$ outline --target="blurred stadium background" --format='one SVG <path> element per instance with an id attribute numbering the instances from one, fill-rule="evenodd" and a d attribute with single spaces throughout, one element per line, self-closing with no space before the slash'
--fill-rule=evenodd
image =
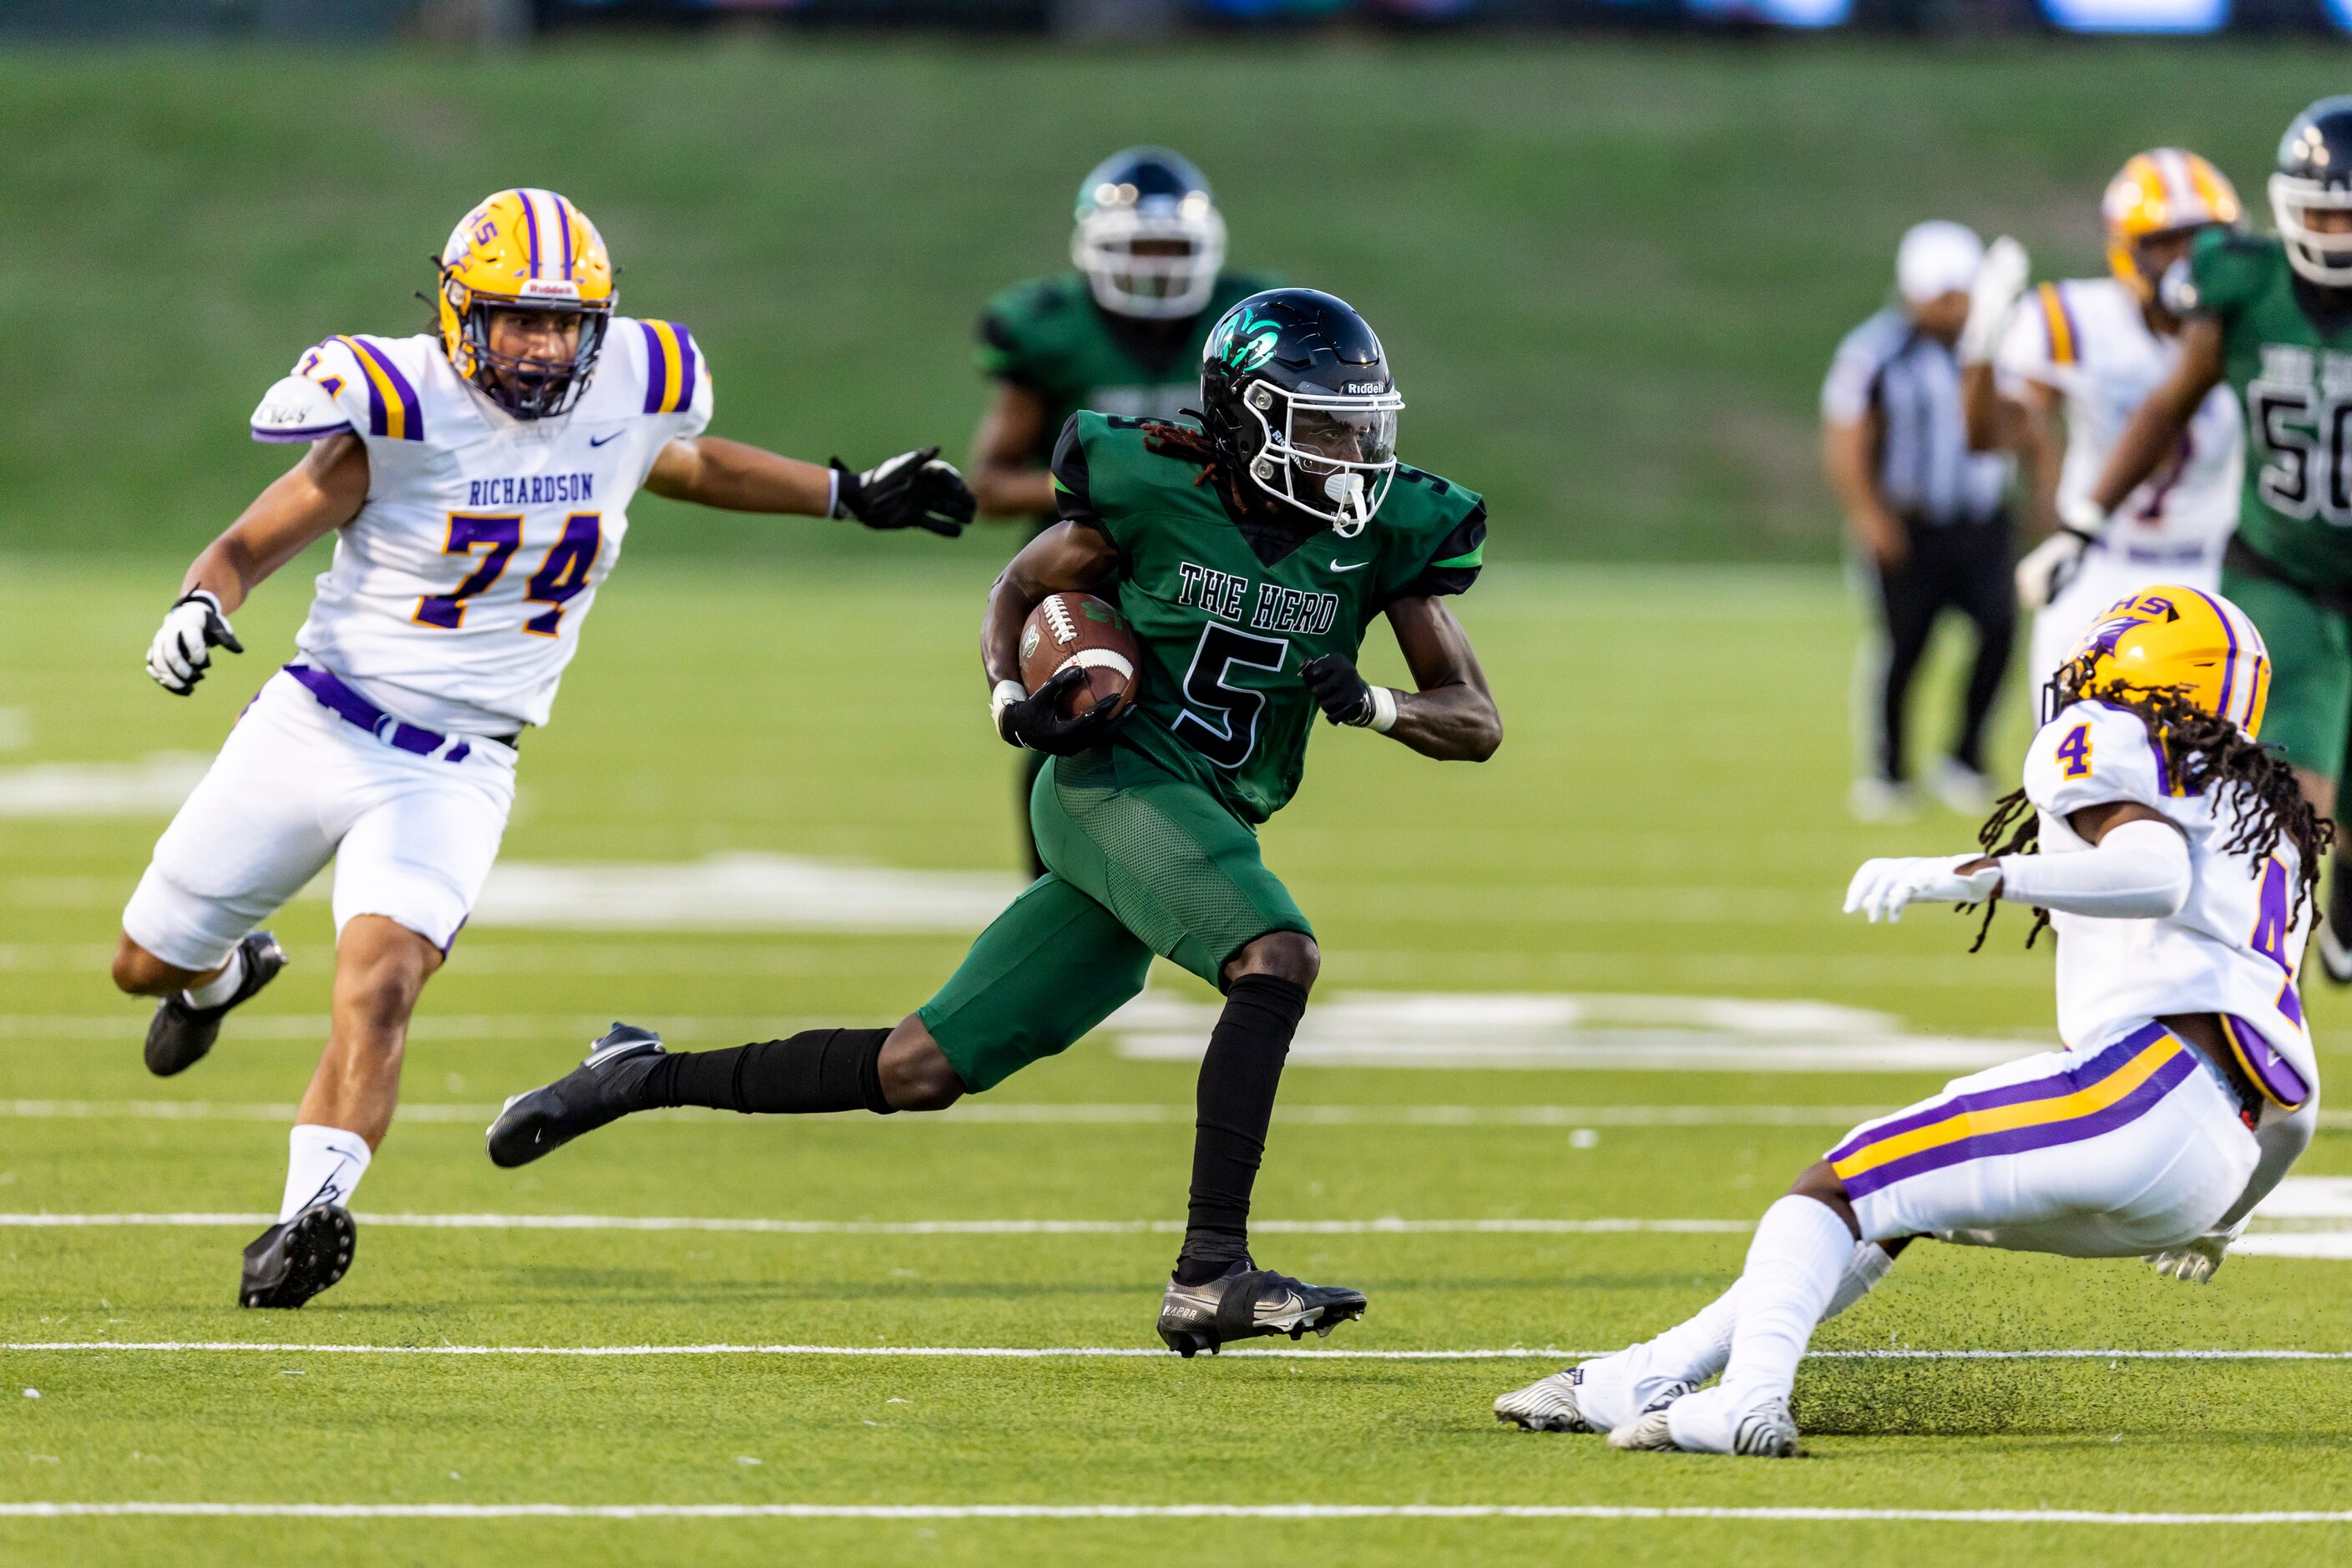
<path id="1" fill-rule="evenodd" d="M 1288 1237 L 1278 1265 L 1360 1279 L 1377 1303 L 1351 1345 L 1398 1350 L 1615 1343 L 1727 1280 L 1763 1194 L 1856 1114 L 1922 1093 L 1967 1055 L 2049 1037 L 2048 958 L 1923 915 L 1891 932 L 1836 920 L 1835 895 L 1860 856 L 1958 847 L 1962 819 L 1864 829 L 1843 818 L 1845 673 L 1855 628 L 1816 453 L 1818 383 L 1837 337 L 1887 298 L 1897 236 L 1930 215 L 2024 239 L 2042 277 L 2102 271 L 2096 195 L 2126 154 L 2166 142 L 2206 153 L 2254 200 L 2285 118 L 2346 79 L 2339 0 L 1998 3 L 1168 5 L 1148 0 L 814 0 L 782 7 L 380 0 L 0 0 L 0 1209 L 249 1211 L 276 1191 L 284 1116 L 317 1048 L 331 927 L 315 900 L 279 921 L 298 963 L 196 1076 L 158 1087 L 136 1064 L 143 1013 L 103 984 L 117 912 L 173 798 L 289 638 L 310 567 L 292 566 L 237 618 L 253 653 L 185 704 L 158 695 L 137 661 L 184 563 L 286 461 L 244 435 L 252 402 L 321 332 L 415 331 L 429 254 L 470 202 L 519 181 L 562 188 L 594 215 L 622 267 L 623 310 L 689 321 L 718 373 L 719 432 L 816 458 L 964 444 L 982 401 L 971 326 L 991 291 L 1062 264 L 1077 178 L 1116 146 L 1166 142 L 1208 172 L 1233 229 L 1233 262 L 1339 291 L 1379 324 L 1407 395 L 1403 456 L 1486 490 L 1496 521 L 1486 581 L 1464 602 L 1512 732 L 1491 767 L 1443 771 L 1348 732 L 1318 736 L 1302 802 L 1267 829 L 1268 851 L 1323 931 L 1327 990 L 1696 997 L 1692 1016 L 1633 1020 L 1735 1055 L 1792 1026 L 1706 1003 L 1794 1002 L 1854 1049 L 1839 1070 L 1564 1068 L 1294 1067 L 1260 1204 L 1276 1219 L 1634 1217 L 1680 1233 Z M 232 1227 L 0 1229 L 0 1327 L 11 1378 L 44 1398 L 0 1400 L 0 1500 L 1387 1501 L 2168 1508 L 2179 1503 L 2347 1508 L 2342 1365 L 1833 1363 L 1800 1413 L 1834 1462 L 1759 1481 L 1494 1434 L 1485 1404 L 1525 1363 L 434 1363 L 26 1352 L 35 1341 L 217 1342 L 262 1332 L 227 1305 Z M 683 865 L 747 852 L 978 875 L 1011 867 L 1010 760 L 982 726 L 971 629 L 1013 530 L 942 541 L 688 511 L 647 496 L 551 729 L 530 741 L 508 862 Z M 513 1179 L 488 1169 L 475 1129 L 499 1096 L 555 1071 L 615 1008 L 709 1044 L 799 1018 L 882 1019 L 924 994 L 962 949 L 961 912 L 908 931 L 588 928 L 542 914 L 476 925 L 421 1011 L 404 1111 L 362 1207 L 386 1213 L 1129 1222 L 1172 1213 L 1190 1116 L 1191 1065 L 1096 1040 L 1017 1079 L 996 1121 L 659 1120 Z M 271 1335 L 302 1342 L 1137 1344 L 1166 1238 L 642 1235 L 375 1226 L 352 1279 Z M 2341 1349 L 2342 1194 L 2321 1239 L 2245 1258 L 2193 1300 L 2118 1266 L 1927 1256 L 1826 1345 Z M 568 1561 L 772 1562 L 782 1543 L 820 1561 L 1182 1560 L 1261 1548 L 1258 1526 L 1108 1524 L 922 1539 L 910 1523 L 556 1535 Z M 7 1561 L 500 1560 L 549 1548 L 540 1524 L 442 1536 L 303 1521 L 4 1521 Z M 2113 1550 L 2115 1536 L 2051 1522 L 1997 1538 L 1885 1523 L 1577 1525 L 1574 1540 L 1624 1562 Z M 1559 1551 L 1567 1525 L 1301 1525 L 1290 1539 L 1351 1563 Z M 2252 1542 L 2340 1550 L 2330 1526 L 2134 1538 L 2135 1561 L 2224 1561 Z M 2352 1173 L 2352 1144 L 2332 1121 L 2304 1169 Z M 2327 1069 L 2352 1062 L 2326 995 L 2314 1008 Z M 2221 34 L 2165 40 L 2057 37 L 2088 27 Z M 885 657 L 842 657 L 884 626 Z"/>
<path id="2" fill-rule="evenodd" d="M 565 31 L 531 48 L 395 50 L 13 48 L 0 61 L 0 202 L 8 215 L 0 322 L 23 373 L 0 384 L 0 489 L 10 550 L 189 552 L 272 475 L 278 456 L 240 437 L 249 402 L 323 330 L 415 331 L 428 254 L 467 203 L 529 170 L 593 212 L 625 268 L 624 308 L 677 316 L 713 347 L 725 430 L 790 451 L 873 451 L 910 433 L 961 451 L 980 404 L 969 348 L 979 306 L 1002 283 L 1061 265 L 1076 179 L 1103 152 L 1143 139 L 1177 145 L 1210 174 L 1232 225 L 1234 261 L 1332 289 L 1380 325 L 1410 396 L 1406 456 L 1478 482 L 1493 500 L 1496 559 L 1830 562 L 1840 531 L 1818 472 L 1815 398 L 1831 348 L 1890 292 L 1894 242 L 1919 216 L 1943 215 L 2024 239 L 2045 275 L 2102 271 L 2096 195 L 2131 151 L 2169 142 L 2203 150 L 2253 194 L 2285 116 L 2341 81 L 2341 54 L 2314 39 L 2116 44 L 1791 39 L 1727 41 L 1261 31 L 1139 49 L 927 35 L 887 39 L 762 28 L 700 36 Z M 664 517 L 648 499 L 631 554 L 874 549 L 838 533 Z"/>

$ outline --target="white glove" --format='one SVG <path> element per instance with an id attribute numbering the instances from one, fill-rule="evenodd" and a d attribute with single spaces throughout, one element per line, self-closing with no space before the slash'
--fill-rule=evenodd
<path id="1" fill-rule="evenodd" d="M 2184 1245 L 2146 1256 L 2144 1260 L 2161 1277 L 2189 1284 L 2206 1284 L 2221 1265 L 2229 1247 L 2244 1229 L 2243 1220 L 2228 1230 L 2209 1233 Z"/>
<path id="2" fill-rule="evenodd" d="M 173 604 L 152 643 L 146 659 L 147 671 L 162 687 L 176 695 L 188 696 L 208 670 L 211 647 L 223 647 L 238 655 L 244 652 L 214 594 L 197 589 Z"/>
<path id="3" fill-rule="evenodd" d="M 2022 245 L 2005 235 L 1996 239 L 1987 251 L 1970 287 L 1970 310 L 1958 343 L 1958 354 L 1964 364 L 1989 363 L 1995 354 L 2015 305 L 2030 277 L 2030 260 Z"/>
<path id="4" fill-rule="evenodd" d="M 1865 861 L 1850 882 L 1843 907 L 1844 913 L 1863 912 L 1871 922 L 1898 922 L 1903 907 L 1912 902 L 1976 903 L 1990 896 L 2000 883 L 2000 868 L 1989 866 L 1967 876 L 1958 875 L 1957 868 L 1982 857 L 1970 853 L 1954 856 L 1880 858 Z"/>
<path id="5" fill-rule="evenodd" d="M 2032 612 L 2046 607 L 2078 575 L 2092 539 L 2063 525 L 2020 559 L 2014 569 L 2013 579 L 2019 607 Z"/>

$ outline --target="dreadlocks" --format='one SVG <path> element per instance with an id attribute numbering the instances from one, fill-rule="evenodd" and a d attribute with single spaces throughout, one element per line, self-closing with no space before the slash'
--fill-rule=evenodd
<path id="1" fill-rule="evenodd" d="M 2221 847 L 2259 864 L 2285 839 L 2298 852 L 2299 876 L 2291 919 L 2298 919 L 2317 888 L 2320 858 L 2333 837 L 2333 826 L 2304 795 L 2281 752 L 2262 746 L 2234 723 L 2194 705 L 2179 686 L 2147 689 L 2114 680 L 2090 690 L 2091 663 L 2081 658 L 2063 668 L 2051 683 L 2053 713 L 2085 699 L 2128 710 L 2140 719 L 2184 794 L 2203 795 L 2215 785 L 2232 784 L 2234 832 Z M 2021 788 L 2001 797 L 1979 832 L 1979 846 L 1990 858 L 2038 850 L 2039 816 Z M 1971 952 L 1981 949 L 1999 905 L 1998 890 L 1988 900 Z M 2030 948 L 2049 921 L 2048 910 L 2038 908 L 2025 944 Z"/>
<path id="2" fill-rule="evenodd" d="M 1154 454 L 1201 465 L 1202 471 L 1193 482 L 1196 486 L 1209 479 L 1216 469 L 1218 455 L 1213 442 L 1204 430 L 1195 426 L 1153 419 L 1146 422 L 1144 443 L 1147 449 Z"/>

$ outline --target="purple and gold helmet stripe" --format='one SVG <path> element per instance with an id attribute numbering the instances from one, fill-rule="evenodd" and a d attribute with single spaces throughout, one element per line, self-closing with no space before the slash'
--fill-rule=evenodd
<path id="1" fill-rule="evenodd" d="M 532 192 L 522 188 L 517 192 L 523 214 L 527 244 L 527 277 L 535 279 L 541 276 L 543 268 L 539 219 Z"/>
<path id="2" fill-rule="evenodd" d="M 698 361 L 690 333 L 684 326 L 662 321 L 647 320 L 640 321 L 647 349 L 646 391 L 643 410 L 646 414 L 680 413 L 693 402 Z"/>
<path id="3" fill-rule="evenodd" d="M 558 221 L 560 256 L 562 279 L 573 280 L 574 242 L 568 202 L 560 195 L 552 195 L 552 200 Z"/>
<path id="4" fill-rule="evenodd" d="M 2159 1025 L 2150 1024 L 2112 1045 L 2081 1066 L 2046 1078 L 1948 1098 L 1916 1112 L 1861 1131 L 1829 1156 L 1849 1198 L 1860 1198 L 1902 1180 L 1961 1163 L 2086 1141 L 2136 1121 L 2196 1070 L 2197 1058 Z"/>
<path id="5" fill-rule="evenodd" d="M 2231 710 L 2232 684 L 2237 673 L 2239 646 L 2238 629 L 2229 612 L 2222 605 L 2202 591 L 2191 588 L 2191 592 L 2211 610 L 2223 628 L 2226 647 L 2220 692 L 2216 703 L 2218 716 L 2233 722 L 2239 721 Z M 2252 705 L 2252 682 L 2249 682 L 2249 710 Z"/>
<path id="6" fill-rule="evenodd" d="M 370 396 L 370 435 L 397 439 L 424 440 L 424 426 L 417 393 L 390 357 L 357 337 L 342 336 L 335 340 L 344 344 L 358 361 L 368 383 Z"/>

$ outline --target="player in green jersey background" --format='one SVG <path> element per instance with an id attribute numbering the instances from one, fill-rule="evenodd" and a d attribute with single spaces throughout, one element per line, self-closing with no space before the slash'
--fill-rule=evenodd
<path id="1" fill-rule="evenodd" d="M 2160 286 L 2165 307 L 2185 321 L 2179 366 L 2127 425 L 2081 518 L 2065 521 L 2092 530 L 2175 449 L 2205 394 L 2226 379 L 2244 408 L 2247 460 L 2236 533 L 2225 556 L 2221 589 L 2255 621 L 2275 663 L 2263 738 L 2285 749 L 2307 796 L 2323 814 L 2333 814 L 2352 728 L 2352 96 L 2316 101 L 2288 126 L 2269 185 L 2277 237 L 2220 230 L 2202 235 Z M 2327 973 L 2339 984 L 2352 981 L 2352 882 L 2338 863 L 2317 945 Z"/>
<path id="2" fill-rule="evenodd" d="M 651 1033 L 617 1026 L 566 1079 L 511 1101 L 489 1133 L 493 1159 L 518 1165 L 632 1110 L 688 1104 L 757 1112 L 939 1110 L 1067 1047 L 1141 990 L 1155 952 L 1219 986 L 1227 998 L 1201 1067 L 1188 1224 L 1157 1328 L 1184 1355 L 1240 1337 L 1329 1329 L 1364 1310 L 1363 1295 L 1257 1268 L 1249 1250 L 1246 1216 L 1283 1066 L 1320 964 L 1308 921 L 1260 856 L 1255 827 L 1292 798 L 1315 716 L 1386 734 L 1433 759 L 1485 761 L 1501 742 L 1501 720 L 1467 637 L 1444 601 L 1472 587 L 1482 565 L 1486 509 L 1475 492 L 1395 461 L 1399 397 L 1376 335 L 1355 311 L 1328 293 L 1279 289 L 1238 302 L 1208 336 L 1200 383 L 1202 425 L 1080 412 L 1062 430 L 1052 470 L 1062 521 L 1025 546 L 992 589 L 982 638 L 993 720 L 1007 741 L 1052 755 L 1032 795 L 1032 826 L 1049 869 L 990 925 L 939 994 L 892 1029 L 825 1029 L 721 1051 L 668 1054 Z M 1020 632 L 1034 605 L 1061 590 L 1111 596 L 1143 652 L 1140 699 L 1114 717 L 1110 699 L 1069 716 L 1060 703 L 1083 671 L 1072 668 L 1030 694 L 1018 679 Z M 1354 665 L 1368 630 L 1385 616 L 1415 681 L 1410 693 L 1369 685 Z"/>
<path id="3" fill-rule="evenodd" d="M 1167 149 L 1137 146 L 1113 154 L 1088 174 L 1078 191 L 1071 252 L 1074 270 L 1017 283 L 992 299 L 980 322 L 976 358 L 992 388 L 972 442 L 968 470 L 982 515 L 1049 526 L 1057 514 L 1047 465 L 1056 438 L 1070 416 L 1082 409 L 1125 416 L 1173 419 L 1196 398 L 1202 346 L 1210 326 L 1237 300 L 1272 286 L 1271 279 L 1223 271 L 1226 227 L 1206 181 L 1192 163 Z M 1040 755 L 1033 752 L 1022 776 L 1020 831 L 1029 838 L 1026 803 Z M 1033 875 L 1045 868 L 1029 842 Z"/>

